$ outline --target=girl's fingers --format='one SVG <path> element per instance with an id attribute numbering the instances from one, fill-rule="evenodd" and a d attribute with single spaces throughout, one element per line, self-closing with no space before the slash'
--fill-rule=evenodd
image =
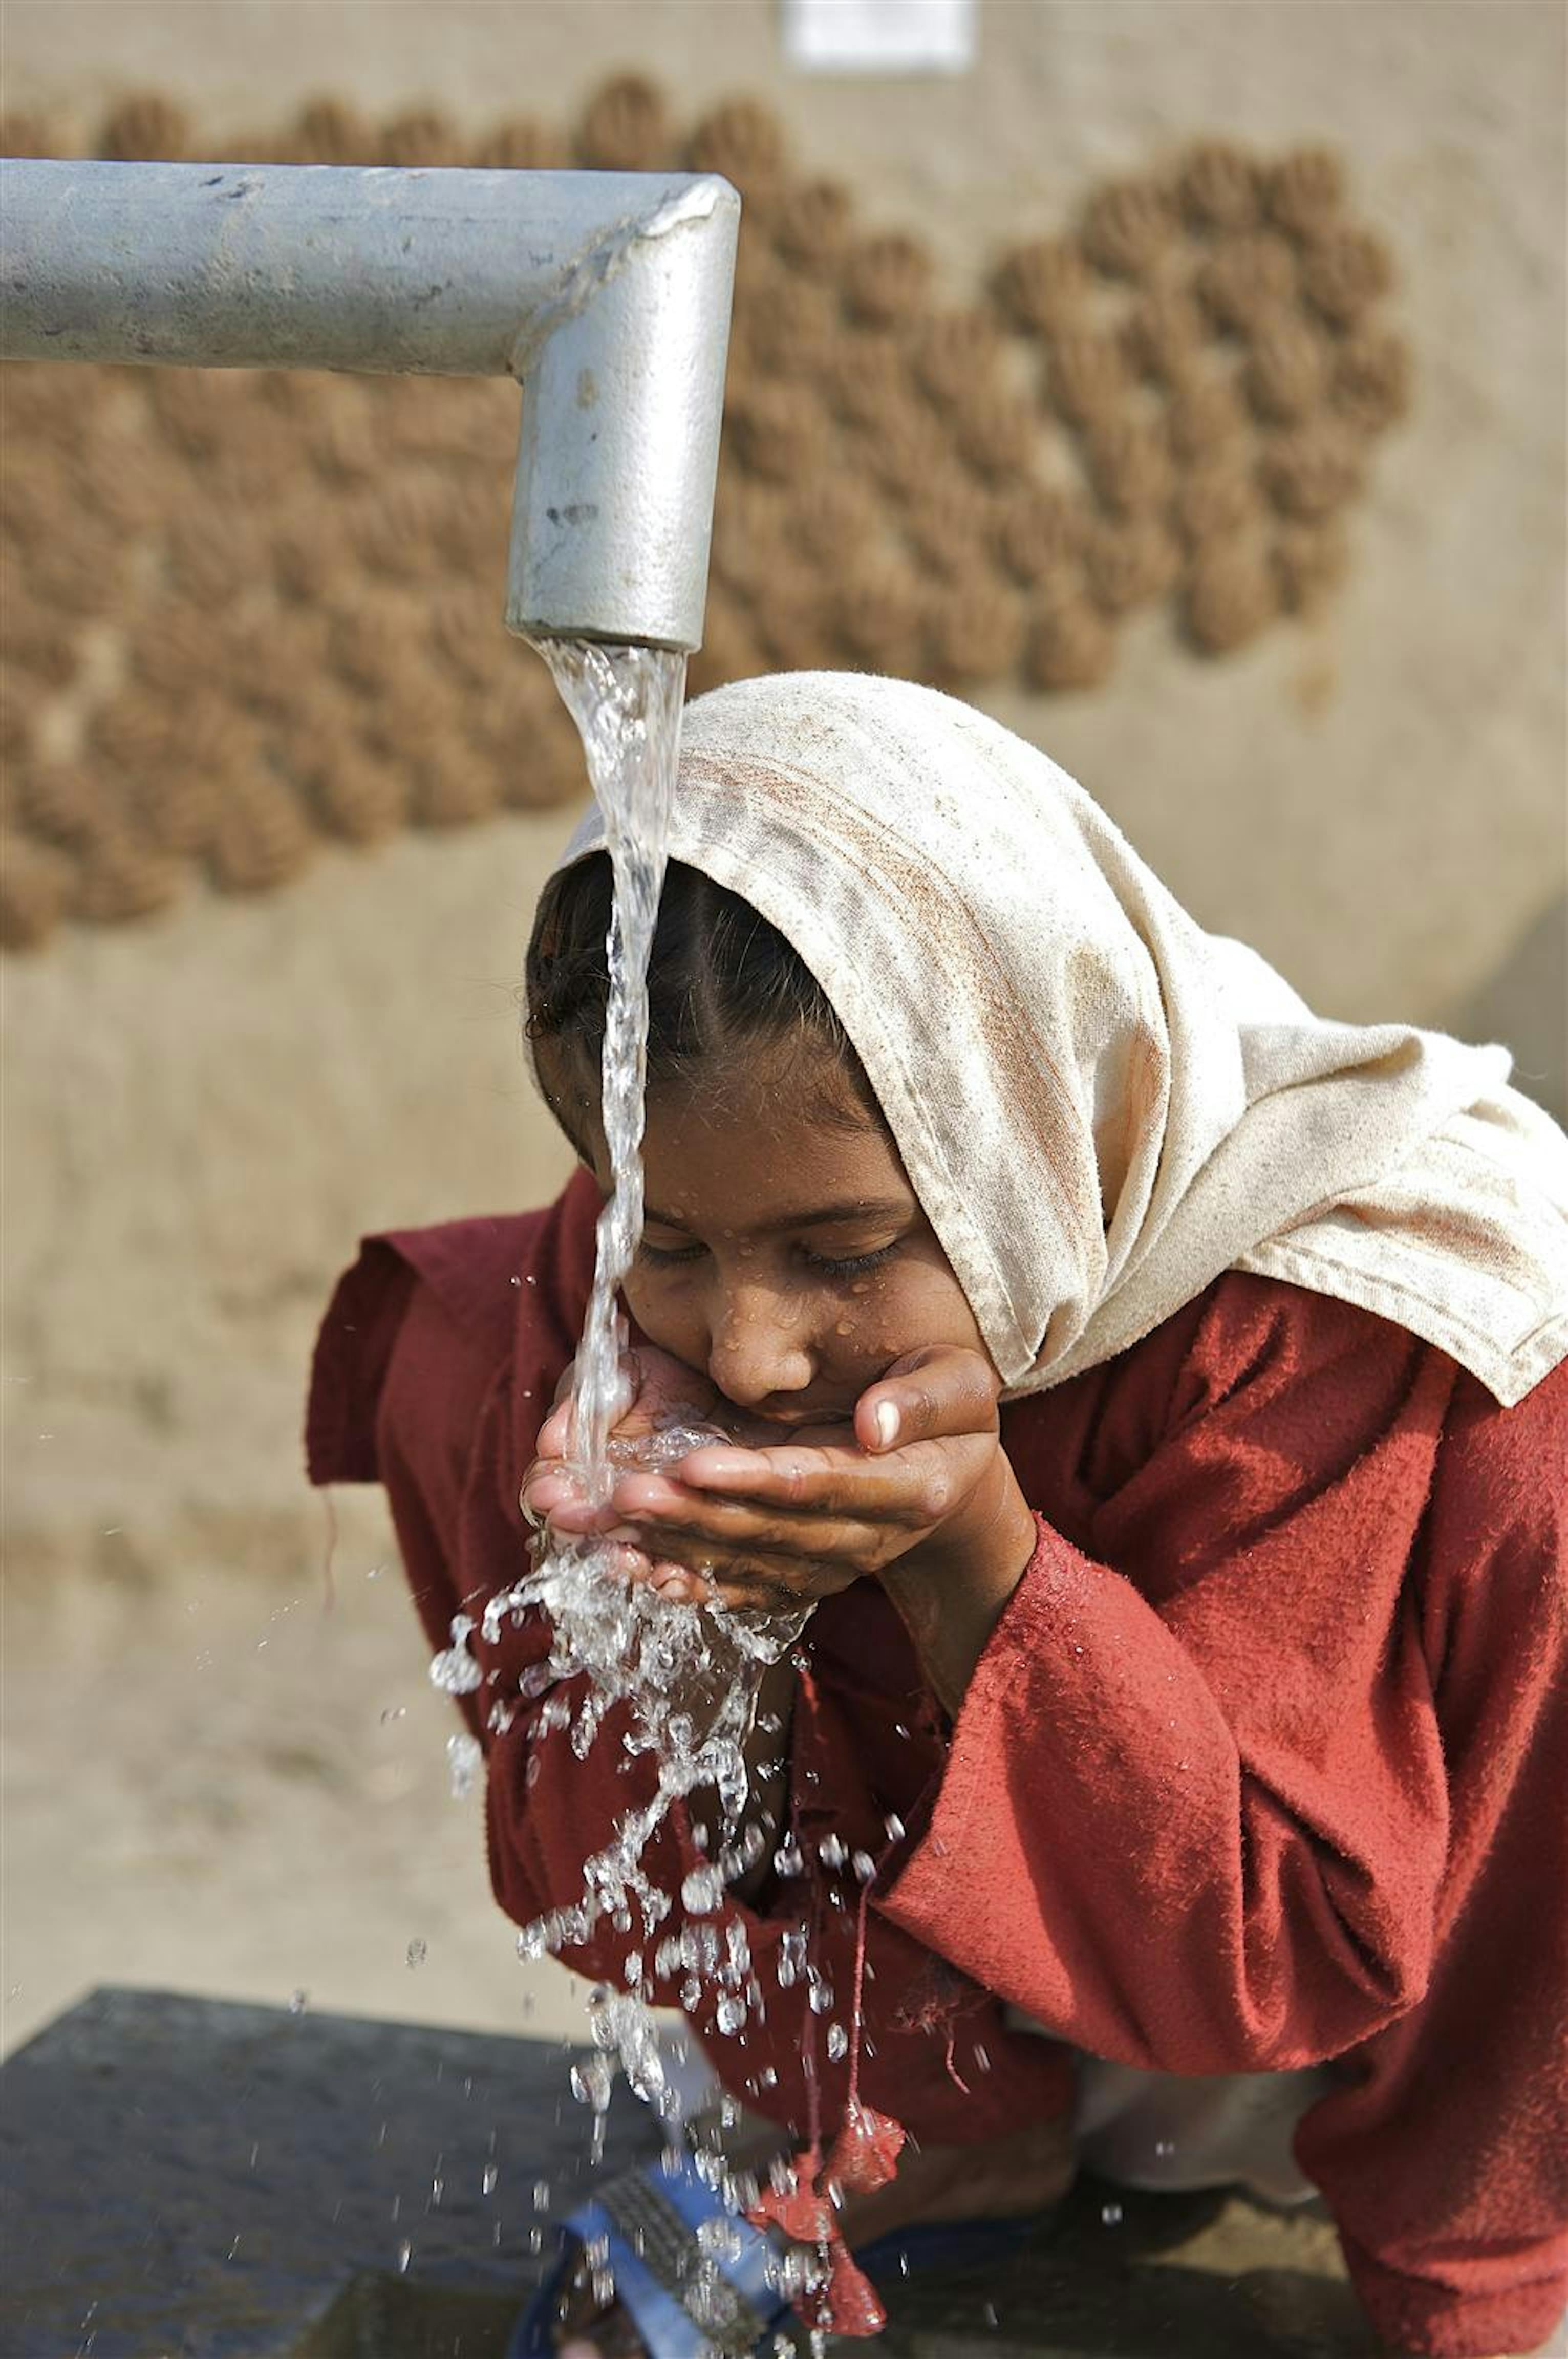
<path id="1" fill-rule="evenodd" d="M 694 1473 L 691 1483 L 651 1474 L 629 1474 L 617 1483 L 611 1496 L 617 1512 L 630 1520 L 652 1519 L 659 1531 L 680 1530 L 738 1543 L 762 1544 L 765 1532 L 799 1549 L 820 1544 L 846 1521 L 861 1522 L 872 1510 L 870 1502 L 842 1480 L 834 1482 L 822 1469 L 804 1472 L 771 1469 L 767 1452 L 741 1454 L 728 1490 L 706 1483 Z M 681 1469 L 711 1455 L 705 1451 L 682 1462 Z"/>
<path id="2" fill-rule="evenodd" d="M 574 1358 L 564 1369 L 556 1386 L 552 1408 L 542 1424 L 534 1446 L 539 1459 L 570 1457 L 573 1447 L 577 1363 Z M 644 1385 L 644 1370 L 639 1353 L 628 1349 L 620 1354 L 619 1375 L 626 1395 L 628 1410 L 634 1408 Z"/>
<path id="3" fill-rule="evenodd" d="M 979 1454 L 995 1447 L 993 1439 L 971 1436 L 963 1440 L 915 1443 L 880 1457 L 856 1450 L 792 1446 L 756 1452 L 704 1448 L 680 1462 L 680 1483 L 655 1488 L 655 1477 L 627 1478 L 616 1486 L 615 1498 L 628 1515 L 689 1515 L 691 1494 L 702 1495 L 715 1507 L 748 1509 L 808 1523 L 833 1517 L 913 1528 L 931 1526 L 947 1515 L 980 1473 Z M 722 1522 L 714 1529 L 738 1530 L 734 1522 Z"/>
<path id="4" fill-rule="evenodd" d="M 586 1504 L 581 1485 L 571 1473 L 559 1465 L 536 1465 L 526 1479 L 519 1499 L 525 1515 L 534 1524 Z"/>
<path id="5" fill-rule="evenodd" d="M 739 1563 L 730 1568 L 715 1562 L 707 1570 L 661 1559 L 641 1581 L 665 1604 L 676 1603 L 748 1610 L 772 1616 L 796 1614 L 819 1603 L 822 1591 L 804 1588 L 754 1563 Z"/>
<path id="6" fill-rule="evenodd" d="M 705 1571 L 668 1557 L 653 1554 L 647 1547 L 617 1541 L 605 1551 L 604 1570 L 631 1587 L 649 1588 L 666 1603 L 708 1603 L 714 1594 L 713 1582 Z"/>
<path id="7" fill-rule="evenodd" d="M 919 1442 L 978 1434 L 994 1436 L 997 1430 L 998 1376 L 986 1360 L 976 1351 L 942 1345 L 907 1355 L 863 1395 L 855 1408 L 855 1431 L 864 1450 L 878 1455 Z"/>
<path id="8" fill-rule="evenodd" d="M 570 1455 L 572 1437 L 572 1405 L 569 1398 L 559 1403 L 547 1417 L 539 1430 L 535 1445 L 537 1455 L 541 1459 L 563 1459 Z"/>
<path id="9" fill-rule="evenodd" d="M 715 1595 L 714 1582 L 706 1573 L 668 1560 L 656 1561 L 651 1570 L 648 1584 L 665 1603 L 712 1604 Z"/>
<path id="10" fill-rule="evenodd" d="M 710 1604 L 714 1595 L 713 1582 L 705 1571 L 666 1557 L 651 1555 L 646 1549 L 620 1544 L 614 1552 L 610 1568 L 631 1586 L 649 1589 L 666 1603 Z"/>
<path id="11" fill-rule="evenodd" d="M 620 1518 L 613 1513 L 582 1499 L 571 1499 L 557 1506 L 548 1513 L 547 1520 L 551 1530 L 561 1535 L 576 1538 L 596 1535 L 606 1538 L 619 1524 Z"/>
<path id="12" fill-rule="evenodd" d="M 771 1614 L 795 1613 L 818 1602 L 818 1591 L 805 1592 L 786 1573 L 769 1578 L 763 1567 L 743 1560 L 731 1566 L 716 1559 L 703 1542 L 693 1545 L 693 1562 L 665 1552 L 668 1547 L 680 1545 L 659 1534 L 655 1553 L 654 1535 L 638 1535 L 645 1545 L 618 1543 L 607 1551 L 606 1571 L 633 1587 L 647 1589 L 663 1603 L 712 1607 L 718 1605 Z"/>
<path id="13" fill-rule="evenodd" d="M 739 1510 L 721 1516 L 694 1509 L 687 1519 L 653 1521 L 621 1527 L 637 1534 L 637 1544 L 693 1568 L 711 1569 L 722 1582 L 735 1566 L 770 1557 L 783 1569 L 819 1575 L 834 1566 L 847 1578 L 886 1561 L 890 1552 L 889 1526 L 836 1519 L 815 1522 L 771 1517 L 765 1511 Z"/>

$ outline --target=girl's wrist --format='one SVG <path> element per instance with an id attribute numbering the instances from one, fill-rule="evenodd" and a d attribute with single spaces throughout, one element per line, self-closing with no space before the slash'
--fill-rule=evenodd
<path id="1" fill-rule="evenodd" d="M 878 1578 L 910 1634 L 934 1691 L 949 1714 L 955 1715 L 981 1656 L 1036 1551 L 1039 1528 L 1005 1458 L 998 1452 L 1001 1470 L 989 1499 L 976 1500 L 967 1513 L 885 1568 Z"/>

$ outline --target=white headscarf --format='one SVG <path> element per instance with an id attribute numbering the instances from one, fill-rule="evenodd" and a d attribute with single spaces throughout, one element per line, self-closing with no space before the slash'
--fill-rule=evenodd
<path id="1" fill-rule="evenodd" d="M 791 943 L 824 990 L 856 1048 L 908 1171 L 1011 1395 L 1040 1391 L 1106 1360 L 1146 1335 L 1230 1267 L 1277 1277 L 1364 1307 L 1441 1347 L 1510 1405 L 1568 1353 L 1568 1138 L 1508 1083 L 1509 1056 L 1399 1025 L 1362 1027 L 1320 1020 L 1258 954 L 1197 927 L 1083 789 L 1037 749 L 953 698 L 895 679 L 830 672 L 751 679 L 696 699 L 686 712 L 670 852 L 756 907 Z M 596 812 L 572 838 L 563 866 L 604 842 Z"/>

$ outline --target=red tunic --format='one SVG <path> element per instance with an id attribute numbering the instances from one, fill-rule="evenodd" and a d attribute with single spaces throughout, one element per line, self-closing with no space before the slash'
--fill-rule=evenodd
<path id="1" fill-rule="evenodd" d="M 927 2142 L 978 2142 L 1065 2107 L 1072 2049 L 1158 2071 L 1206 2075 L 1340 2060 L 1338 2082 L 1303 2119 L 1295 2150 L 1333 2209 L 1359 2294 L 1389 2344 L 1461 2359 L 1539 2343 L 1568 2300 L 1568 1365 L 1507 1412 L 1446 1356 L 1369 1313 L 1282 1284 L 1231 1273 L 1116 1361 L 1003 1411 L 1002 1440 L 1040 1522 L 1040 1542 L 950 1728 L 933 1704 L 901 1624 L 871 1580 L 819 1607 L 792 1739 L 791 1791 L 809 1869 L 703 1921 L 744 1930 L 767 2017 L 725 2038 L 702 2004 L 692 2017 L 723 2079 L 761 2110 L 800 2128 L 812 2056 L 829 2130 L 844 2103 L 847 2063 L 828 2058 L 824 2025 L 850 2014 L 857 1882 L 815 1856 L 828 1835 L 880 1863 L 868 1909 L 861 2094 Z M 311 1479 L 384 1482 L 431 1647 L 524 1565 L 518 1493 L 539 1422 L 582 1332 L 598 1195 L 582 1174 L 550 1210 L 372 1239 L 338 1288 L 319 1340 L 307 1432 Z M 474 1649 L 486 1683 L 460 1704 L 487 1753 L 489 1868 L 500 1904 L 521 1923 L 581 1899 L 583 1863 L 652 1790 L 653 1764 L 625 1754 L 614 1715 L 583 1762 L 517 1684 L 549 1647 L 539 1616 Z M 651 1972 L 680 1902 L 651 1939 L 601 1925 L 568 1963 L 617 1985 L 635 1947 L 661 2001 L 680 2004 L 683 1971 Z M 779 1963 L 805 1925 L 833 2000 L 820 2016 Z M 678 1812 L 647 1864 L 673 1896 L 699 1856 Z M 1024 2008 L 1062 2044 L 1007 2030 L 1003 2003 Z"/>

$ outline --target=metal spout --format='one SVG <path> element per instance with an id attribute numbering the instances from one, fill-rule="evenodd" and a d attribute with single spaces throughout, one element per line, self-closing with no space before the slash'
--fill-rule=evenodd
<path id="1" fill-rule="evenodd" d="M 581 636 L 694 649 L 701 644 L 740 199 L 719 177 L 9 160 L 0 164 L 0 358 L 516 376 L 522 390 L 522 419 L 506 597 L 506 625 L 526 636 Z"/>

